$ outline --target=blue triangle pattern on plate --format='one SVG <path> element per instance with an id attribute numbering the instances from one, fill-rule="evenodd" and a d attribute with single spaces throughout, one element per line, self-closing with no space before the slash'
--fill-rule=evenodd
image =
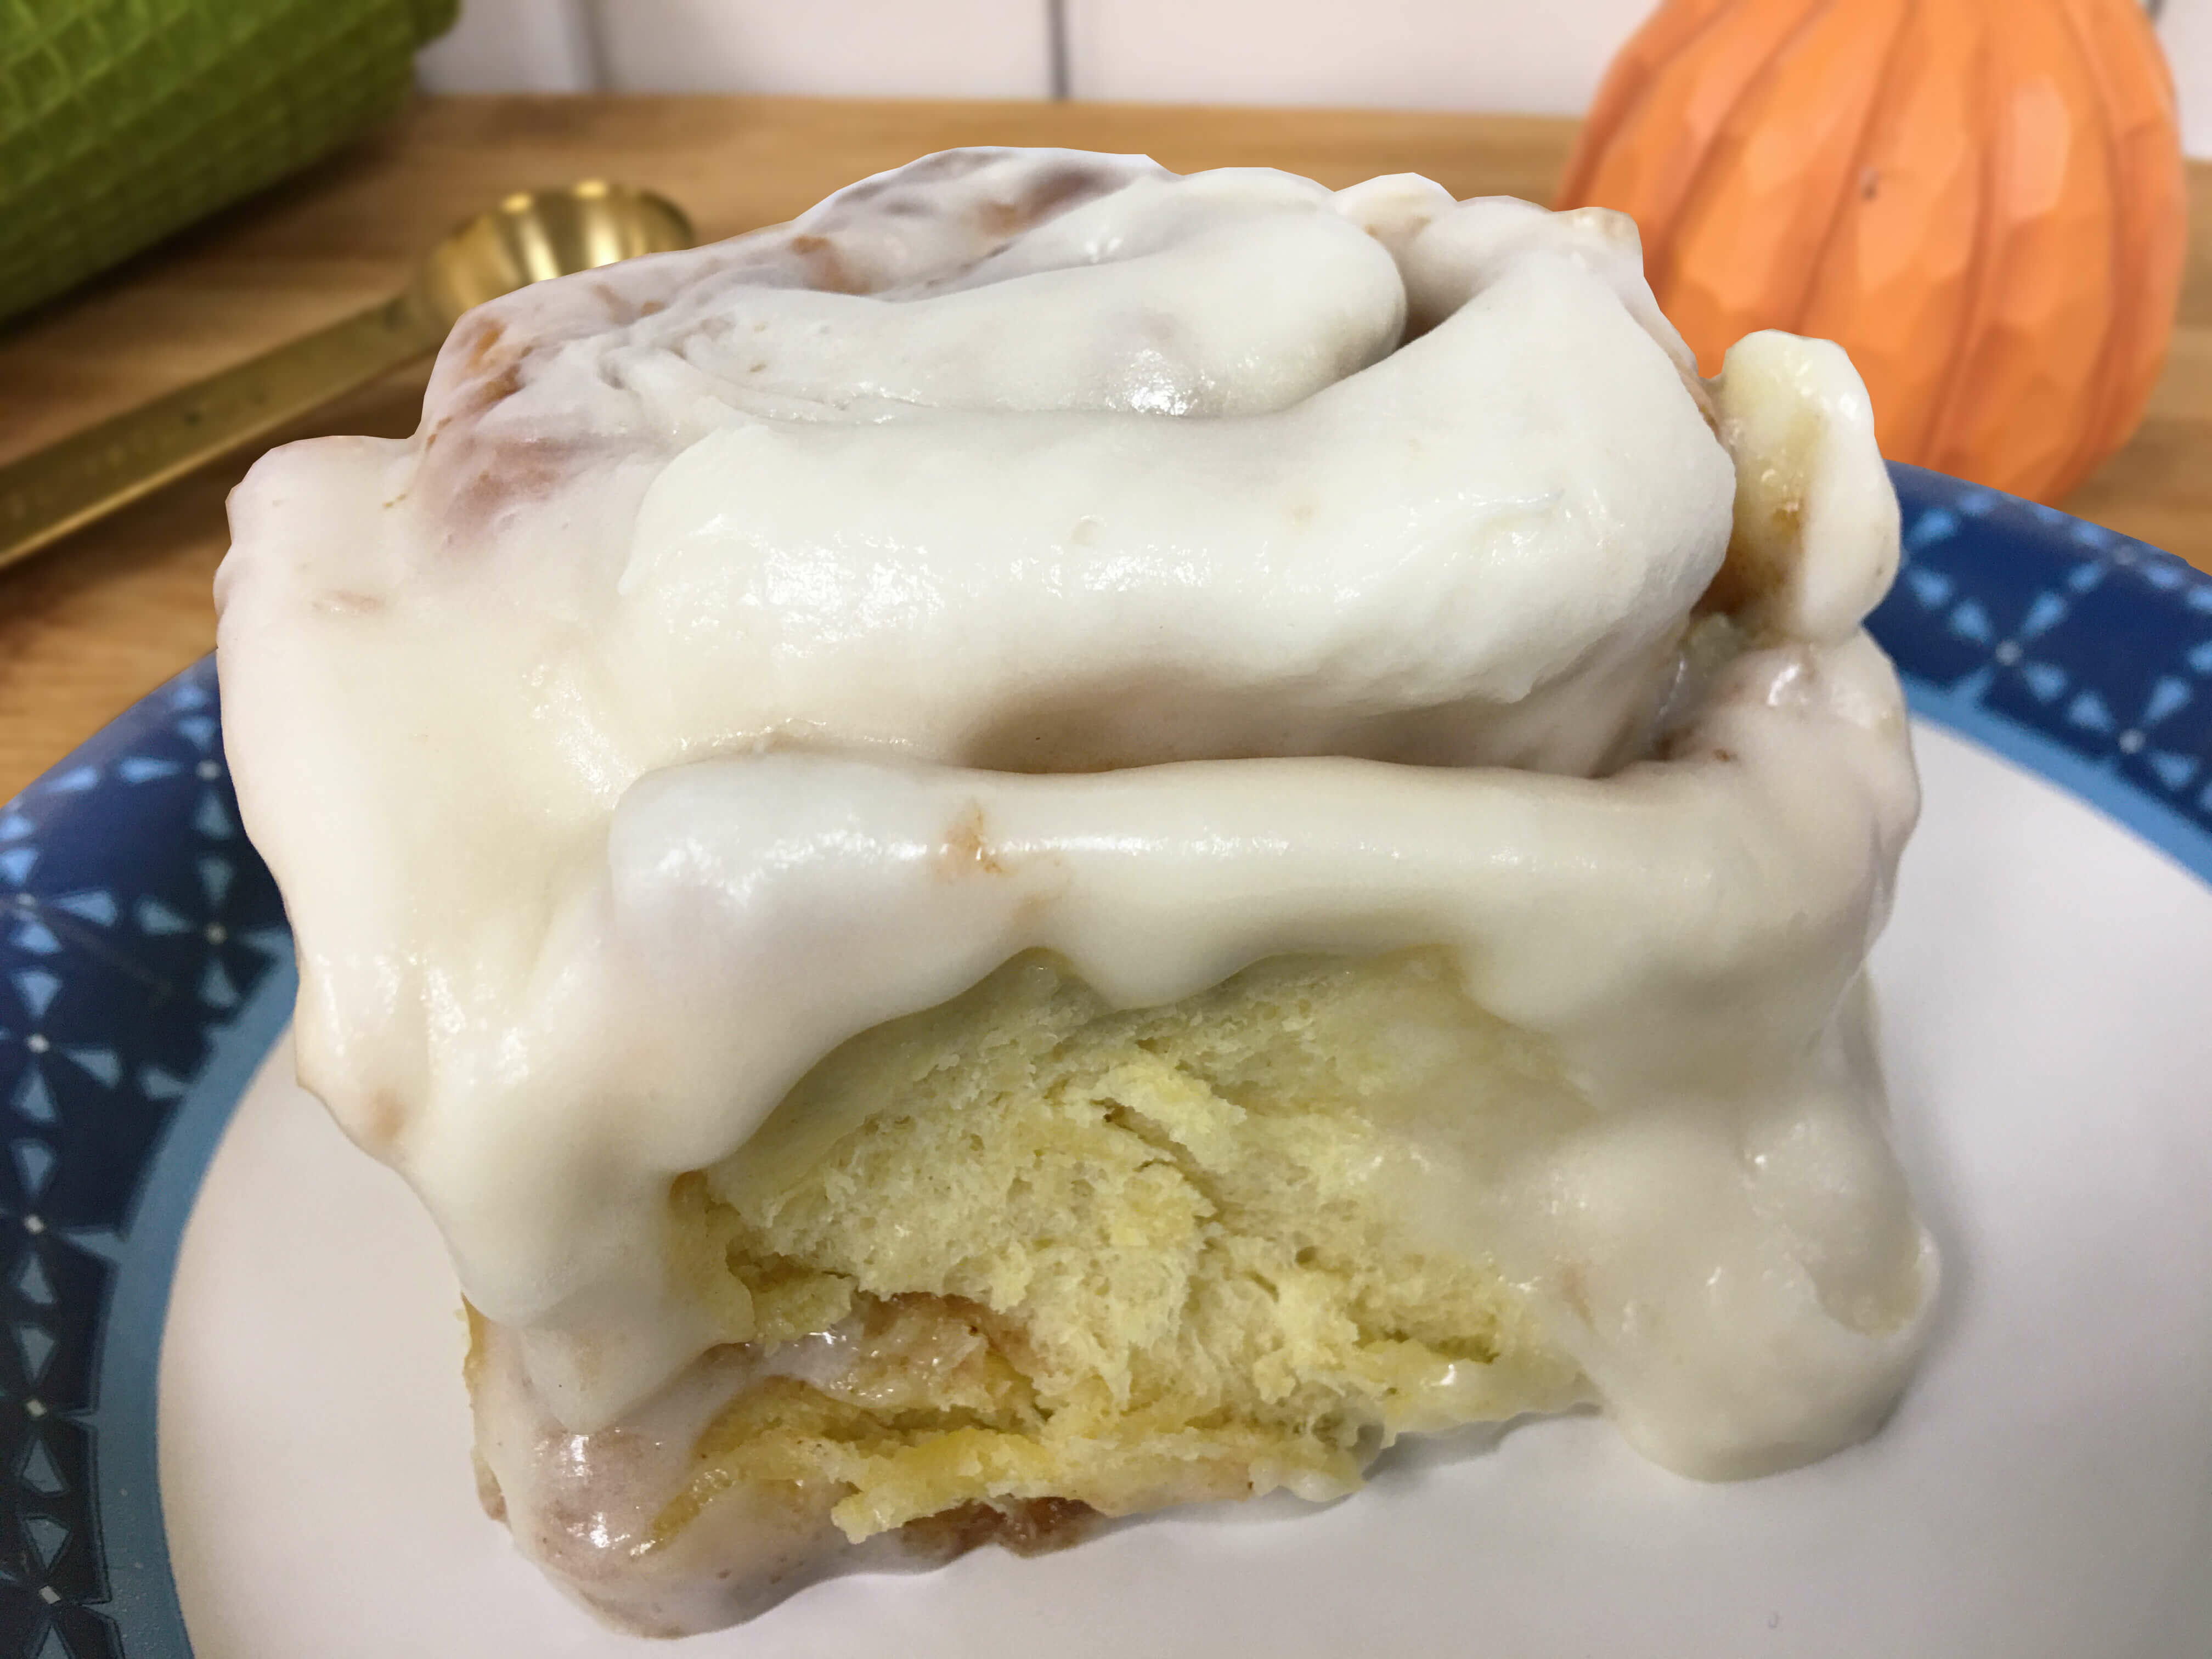
<path id="1" fill-rule="evenodd" d="M 42 1193 L 55 1161 L 56 1155 L 51 1147 L 40 1140 L 27 1138 L 15 1141 L 12 1149 L 16 1166 L 21 1191 L 27 1200 L 35 1202 Z"/>
<path id="2" fill-rule="evenodd" d="M 1905 530 L 1905 544 L 1915 550 L 1936 544 L 1958 534 L 1960 521 L 1955 513 L 1943 507 L 1935 507 L 1919 515 Z"/>
<path id="3" fill-rule="evenodd" d="M 2045 592 L 2037 596 L 2016 631 L 2017 638 L 2032 639 L 2045 632 L 2065 616 L 2067 609 L 2066 601 L 2055 592 Z"/>
<path id="4" fill-rule="evenodd" d="M 35 1065 L 26 1065 L 13 1103 L 15 1111 L 21 1117 L 34 1123 L 47 1124 L 56 1121 L 56 1108 L 42 1073 Z"/>
<path id="5" fill-rule="evenodd" d="M 69 1529 L 61 1522 L 50 1516 L 37 1516 L 27 1520 L 24 1529 L 32 1545 L 38 1565 L 43 1570 L 52 1566 L 70 1537 Z"/>
<path id="6" fill-rule="evenodd" d="M 68 1048 L 61 1052 L 108 1088 L 114 1088 L 120 1079 L 123 1067 L 120 1057 L 114 1050 L 104 1048 Z"/>
<path id="7" fill-rule="evenodd" d="M 102 890 L 56 896 L 48 902 L 53 908 L 99 926 L 112 926 L 118 918 L 118 908 L 112 894 Z"/>
<path id="8" fill-rule="evenodd" d="M 122 1363 L 101 1346 L 119 1241 L 128 1241 L 147 1168 L 173 1115 L 252 994 L 285 961 L 289 935 L 273 883 L 239 837 L 236 807 L 222 757 L 211 663 L 201 664 L 134 708 L 52 774 L 0 809 L 0 1295 L 10 1334 L 0 1342 L 0 1440 L 9 1449 L 0 1490 L 15 1543 L 0 1549 L 0 1659 L 113 1659 L 146 1650 L 126 1635 L 126 1606 L 146 1604 L 143 1567 L 109 1559 L 102 1544 L 94 1437 L 100 1368 Z"/>
<path id="9" fill-rule="evenodd" d="M 2187 705 L 2192 699 L 2193 694 L 2188 683 L 2178 676 L 2166 675 L 2154 684 L 2141 723 L 2146 726 L 2154 725 Z"/>
<path id="10" fill-rule="evenodd" d="M 20 969 L 9 976 L 17 995 L 34 1022 L 42 1017 L 60 989 L 63 982 L 54 973 L 43 969 Z"/>
<path id="11" fill-rule="evenodd" d="M 1970 599 L 1961 602 L 1951 611 L 1949 624 L 1952 631 L 1964 638 L 1985 644 L 1995 636 L 1989 614 L 1979 603 Z"/>
<path id="12" fill-rule="evenodd" d="M 245 947 L 270 957 L 287 957 L 291 954 L 292 944 L 289 931 L 276 928 L 264 928 L 246 931 L 235 936 L 236 942 Z"/>
<path id="13" fill-rule="evenodd" d="M 2043 508 L 1905 466 L 1892 467 L 1903 508 L 1904 556 L 1899 580 L 1868 626 L 1906 674 L 2052 742 L 2204 830 L 2212 832 L 2212 786 L 2193 794 L 2212 748 L 2212 578 L 2142 543 Z"/>
<path id="14" fill-rule="evenodd" d="M 211 957 L 207 963 L 198 993 L 199 1000 L 212 1008 L 227 1009 L 234 1006 L 240 1000 L 240 994 L 223 963 L 218 958 Z"/>
<path id="15" fill-rule="evenodd" d="M 22 1484 L 44 1495 L 52 1496 L 67 1490 L 67 1483 L 42 1437 L 33 1437 L 30 1440 L 19 1466 L 17 1478 Z"/>
<path id="16" fill-rule="evenodd" d="M 1932 609 L 1944 605 L 1956 589 L 1953 580 L 1940 571 L 1915 568 L 1905 573 L 1905 589 L 1924 607 Z"/>
<path id="17" fill-rule="evenodd" d="M 2100 732 L 2113 731 L 2116 725 L 2114 718 L 2101 697 L 2094 691 L 2086 690 L 2078 694 L 2068 706 L 2067 719 L 2074 725 Z"/>
<path id="18" fill-rule="evenodd" d="M 35 1386 L 57 1345 L 54 1338 L 40 1325 L 20 1322 L 14 1328 L 15 1337 L 22 1359 L 26 1380 Z"/>
<path id="19" fill-rule="evenodd" d="M 2154 750 L 2147 757 L 2148 763 L 2166 787 L 2178 792 L 2186 787 L 2197 774 L 2200 763 L 2193 757 Z"/>
<path id="20" fill-rule="evenodd" d="M 213 840 L 228 840 L 236 834 L 235 827 L 217 793 L 211 790 L 204 797 L 193 820 L 195 828 L 202 836 Z"/>
<path id="21" fill-rule="evenodd" d="M 56 1299 L 54 1289 L 44 1261 L 36 1250 L 27 1250 L 21 1257 L 12 1282 L 14 1292 L 24 1301 L 43 1307 L 52 1306 Z"/>
<path id="22" fill-rule="evenodd" d="M 185 1080 L 157 1066 L 147 1066 L 140 1073 L 139 1089 L 143 1097 L 152 1101 L 170 1101 L 181 1097 L 187 1086 Z"/>
<path id="23" fill-rule="evenodd" d="M 189 920 L 155 898 L 148 897 L 140 899 L 135 908 L 135 918 L 141 931 L 151 934 L 174 934 L 191 931 L 192 925 Z"/>

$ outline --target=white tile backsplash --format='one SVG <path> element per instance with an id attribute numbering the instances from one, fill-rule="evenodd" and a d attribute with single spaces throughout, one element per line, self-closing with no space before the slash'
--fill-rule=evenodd
<path id="1" fill-rule="evenodd" d="M 608 87 L 625 91 L 734 91 L 860 96 L 1041 98 L 1050 94 L 1046 0 L 595 0 Z"/>
<path id="2" fill-rule="evenodd" d="M 1586 106 L 1611 55 L 1651 9 L 1651 0 L 1554 0 L 1541 5 L 1498 0 L 1067 0 L 1071 89 L 1079 97 L 1130 100 L 1577 112 Z"/>
<path id="3" fill-rule="evenodd" d="M 2175 76 L 2182 118 L 2185 148 L 2191 155 L 2212 159 L 2212 0 L 2168 0 L 2161 19 L 2160 31 Z"/>
<path id="4" fill-rule="evenodd" d="M 1650 9 L 1651 0 L 1057 0 L 1064 9 L 1069 90 L 1077 97 L 1121 100 L 1576 112 L 1586 105 L 1610 56 Z M 1042 97 L 1051 93 L 1050 0 L 465 0 L 459 26 L 421 56 L 420 82 L 431 91 L 553 90 L 748 91 L 864 96 Z M 2186 148 L 2212 158 L 2212 0 L 2165 0 L 2161 27 L 2181 99 Z"/>
<path id="5" fill-rule="evenodd" d="M 448 33 L 426 48 L 417 58 L 417 81 L 427 90 L 436 92 L 556 92 L 594 90 L 599 84 L 599 67 L 580 0 L 465 0 L 459 21 Z"/>

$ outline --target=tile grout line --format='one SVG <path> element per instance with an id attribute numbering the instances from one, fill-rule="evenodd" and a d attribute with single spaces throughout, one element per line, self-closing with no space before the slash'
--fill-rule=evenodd
<path id="1" fill-rule="evenodd" d="M 1053 101 L 1067 101 L 1071 97 L 1071 73 L 1067 33 L 1066 0 L 1042 0 L 1045 6 L 1049 84 L 1048 94 Z"/>
<path id="2" fill-rule="evenodd" d="M 583 90 L 603 93 L 611 90 L 611 57 L 605 15 L 600 0 L 568 0 L 564 9 L 569 22 L 568 31 L 588 83 Z"/>

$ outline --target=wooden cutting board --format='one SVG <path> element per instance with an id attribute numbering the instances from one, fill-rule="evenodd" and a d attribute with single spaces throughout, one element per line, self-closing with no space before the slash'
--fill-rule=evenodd
<path id="1" fill-rule="evenodd" d="M 1150 154 L 1176 171 L 1228 165 L 1275 165 L 1338 185 L 1400 170 L 1427 173 L 1460 196 L 1503 192 L 1546 201 L 1565 162 L 1575 124 L 1542 118 L 1057 104 L 934 103 L 719 98 L 431 98 L 379 137 L 0 334 L 0 461 L 386 296 L 402 286 L 417 254 L 450 227 L 515 188 L 599 175 L 659 190 L 684 205 L 708 240 L 788 217 L 844 183 L 938 149 L 970 143 L 1045 144 Z M 102 723 L 213 646 L 210 580 L 226 543 L 222 500 L 252 456 L 222 462 L 0 576 L 0 800 L 13 794 Z M 2191 265 L 2179 335 L 2142 431 L 2069 503 L 2075 512 L 2212 568 L 2212 165 L 2193 167 Z M 399 373 L 285 435 L 344 431 L 400 435 L 412 429 L 426 368 Z"/>

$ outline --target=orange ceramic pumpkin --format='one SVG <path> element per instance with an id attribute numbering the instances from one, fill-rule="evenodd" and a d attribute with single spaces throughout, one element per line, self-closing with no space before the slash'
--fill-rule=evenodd
<path id="1" fill-rule="evenodd" d="M 1867 380 L 1885 454 L 2054 502 L 2126 438 L 2142 415 L 2173 324 L 2185 249 L 2185 184 L 2171 78 L 2138 0 L 1668 0 L 1611 65 L 1570 165 L 1559 204 L 1616 207 L 1638 219 L 1654 290 L 1711 374 L 1728 343 L 1754 328 L 1777 327 L 1841 342 Z"/>

